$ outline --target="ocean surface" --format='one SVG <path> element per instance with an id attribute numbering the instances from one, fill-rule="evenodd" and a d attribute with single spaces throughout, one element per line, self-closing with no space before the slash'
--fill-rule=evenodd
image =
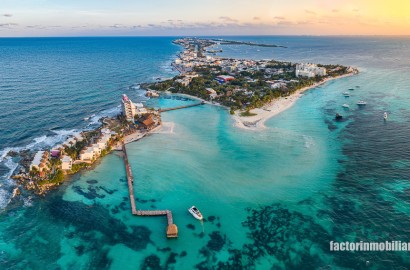
<path id="1" fill-rule="evenodd" d="M 9 177 L 12 169 L 16 168 L 18 160 L 5 156 L 9 150 L 36 149 L 52 146 L 71 134 L 96 126 L 99 116 L 118 114 L 121 94 L 126 92 L 133 100 L 146 102 L 148 106 L 167 107 L 193 102 L 176 97 L 145 100 L 139 83 L 174 76 L 170 64 L 181 48 L 171 43 L 172 38 L 52 38 L 0 39 L 0 261 L 1 269 L 410 269 L 409 252 L 330 252 L 329 241 L 410 241 L 410 76 L 410 37 L 265 37 L 226 37 L 230 39 L 282 45 L 288 48 L 268 48 L 226 44 L 220 56 L 226 57 L 351 65 L 359 68 L 359 75 L 332 81 L 308 92 L 291 108 L 266 122 L 267 128 L 261 131 L 236 129 L 226 109 L 208 105 L 163 113 L 166 129 L 127 146 L 130 162 L 134 173 L 137 207 L 144 209 L 170 209 L 179 230 L 179 239 L 166 240 L 166 219 L 162 217 L 135 217 L 130 214 L 127 184 L 121 153 L 113 152 L 98 162 L 93 169 L 76 175 L 46 197 L 38 198 L 25 193 L 17 199 L 9 200 L 15 184 Z M 193 205 L 197 206 L 206 218 L 204 222 L 197 221 L 186 210 Z M 344 116 L 341 122 L 333 121 L 336 111 Z M 355 104 L 364 99 L 368 104 L 361 109 Z M 342 93 L 353 87 L 350 98 L 345 98 Z M 383 120 L 383 112 L 389 113 L 388 121 Z M 350 104 L 350 109 L 341 108 L 344 103 Z M 82 119 L 91 116 L 89 122 Z"/>

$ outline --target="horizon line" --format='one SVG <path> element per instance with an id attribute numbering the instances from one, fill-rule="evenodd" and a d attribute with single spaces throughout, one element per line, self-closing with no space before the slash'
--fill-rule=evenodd
<path id="1" fill-rule="evenodd" d="M 410 34 L 398 35 L 392 35 L 370 34 L 336 34 L 332 35 L 327 34 L 319 35 L 321 34 L 315 35 L 303 34 L 299 35 L 295 34 L 284 35 L 272 34 L 273 35 L 267 34 L 258 34 L 252 35 L 246 34 L 242 35 L 232 34 L 227 34 L 225 35 L 86 35 L 48 36 L 4 36 L 0 37 L 0 39 L 17 38 L 104 38 L 139 37 L 172 37 L 176 38 L 187 37 L 410 37 Z"/>

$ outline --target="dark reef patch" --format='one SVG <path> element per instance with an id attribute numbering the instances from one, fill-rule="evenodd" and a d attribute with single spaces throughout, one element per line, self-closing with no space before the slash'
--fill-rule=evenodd
<path id="1" fill-rule="evenodd" d="M 100 188 L 96 188 L 92 186 L 89 186 L 88 188 L 88 192 L 83 191 L 83 189 L 79 186 L 73 186 L 72 188 L 76 193 L 81 195 L 86 198 L 92 200 L 96 198 L 103 198 L 106 196 L 104 195 L 98 194 L 97 190 Z"/>
<path id="2" fill-rule="evenodd" d="M 100 189 L 104 191 L 108 194 L 110 195 L 116 192 L 117 191 L 119 190 L 115 189 L 111 190 L 106 188 L 102 186 L 99 186 Z"/>
<path id="3" fill-rule="evenodd" d="M 195 225 L 191 224 L 187 224 L 186 227 L 191 230 L 195 230 Z"/>
<path id="4" fill-rule="evenodd" d="M 53 218 L 65 224 L 66 226 L 71 225 L 75 228 L 77 234 L 81 234 L 83 238 L 87 237 L 91 237 L 91 239 L 86 239 L 88 243 L 97 240 L 93 239 L 93 235 L 86 233 L 97 231 L 103 234 L 105 242 L 113 245 L 121 243 L 134 250 L 140 250 L 145 249 L 149 242 L 151 244 L 150 235 L 151 233 L 149 229 L 144 226 L 131 226 L 131 232 L 128 232 L 127 226 L 119 220 L 112 217 L 110 211 L 98 204 L 91 205 L 87 205 L 80 202 L 70 202 L 59 199 L 55 200 L 51 200 L 47 206 L 50 214 Z"/>
<path id="5" fill-rule="evenodd" d="M 93 179 L 85 181 L 89 184 L 97 184 L 98 182 L 98 180 Z"/>
<path id="6" fill-rule="evenodd" d="M 186 251 L 182 251 L 179 256 L 182 257 L 183 257 L 187 256 L 187 252 Z"/>
<path id="7" fill-rule="evenodd" d="M 208 236 L 211 238 L 209 242 L 207 244 L 207 248 L 214 251 L 219 251 L 222 249 L 226 242 L 226 237 L 222 237 L 222 236 L 219 231 L 214 231 Z"/>
<path id="8" fill-rule="evenodd" d="M 158 256 L 154 255 L 148 255 L 144 260 L 141 266 L 141 269 L 144 270 L 160 270 L 162 269 L 160 259 Z"/>

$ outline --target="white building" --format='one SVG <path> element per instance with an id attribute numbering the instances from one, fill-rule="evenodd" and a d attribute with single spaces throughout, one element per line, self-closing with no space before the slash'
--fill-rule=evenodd
<path id="1" fill-rule="evenodd" d="M 81 161 L 89 161 L 93 160 L 94 156 L 93 148 L 91 147 L 85 147 L 80 153 L 79 157 Z"/>
<path id="2" fill-rule="evenodd" d="M 134 121 L 134 117 L 136 114 L 136 107 L 134 103 L 126 96 L 128 95 L 123 94 L 122 101 L 122 109 L 123 113 L 126 118 L 127 121 L 132 122 Z"/>
<path id="3" fill-rule="evenodd" d="M 64 155 L 63 156 L 61 159 L 61 166 L 62 170 L 71 170 L 72 166 L 72 161 L 71 157 Z"/>
<path id="4" fill-rule="evenodd" d="M 217 97 L 217 93 L 214 89 L 210 88 L 206 88 L 206 90 L 209 96 L 213 99 Z"/>
<path id="5" fill-rule="evenodd" d="M 326 68 L 322 67 L 319 67 L 315 64 L 306 63 L 296 64 L 296 76 L 298 77 L 303 76 L 301 77 L 306 77 L 311 78 L 317 76 L 325 76 L 326 74 Z"/>
<path id="6" fill-rule="evenodd" d="M 35 156 L 30 166 L 30 171 L 34 169 L 38 170 L 40 172 L 44 170 L 48 170 L 48 159 L 49 155 L 48 152 L 44 151 L 38 151 L 35 155 Z"/>

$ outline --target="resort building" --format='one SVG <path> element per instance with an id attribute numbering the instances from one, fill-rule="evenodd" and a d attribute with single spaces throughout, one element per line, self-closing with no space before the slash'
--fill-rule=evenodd
<path id="1" fill-rule="evenodd" d="M 71 157 L 64 155 L 63 156 L 61 159 L 61 166 L 62 170 L 71 170 L 72 168 L 72 161 Z"/>
<path id="2" fill-rule="evenodd" d="M 62 145 L 57 145 L 53 147 L 50 152 L 51 153 L 51 157 L 57 158 L 58 156 L 59 158 L 62 148 L 63 148 Z"/>
<path id="3" fill-rule="evenodd" d="M 128 95 L 123 94 L 122 101 L 122 110 L 123 114 L 126 118 L 127 121 L 132 122 L 134 121 L 134 117 L 136 114 L 136 107 L 134 103 L 126 96 Z"/>
<path id="4" fill-rule="evenodd" d="M 85 147 L 80 153 L 79 157 L 81 161 L 89 161 L 93 160 L 94 156 L 94 153 L 92 148 L 90 147 Z"/>
<path id="5" fill-rule="evenodd" d="M 49 169 L 49 162 L 48 164 L 49 153 L 46 151 L 38 151 L 35 156 L 30 166 L 30 171 L 35 170 L 36 170 L 40 172 L 40 176 L 43 176 L 45 171 L 48 171 Z"/>
<path id="6" fill-rule="evenodd" d="M 322 67 L 319 67 L 315 64 L 305 63 L 307 64 L 302 63 L 296 65 L 296 76 L 299 77 L 306 77 L 311 78 L 317 76 L 325 76 L 326 74 L 326 68 Z"/>

